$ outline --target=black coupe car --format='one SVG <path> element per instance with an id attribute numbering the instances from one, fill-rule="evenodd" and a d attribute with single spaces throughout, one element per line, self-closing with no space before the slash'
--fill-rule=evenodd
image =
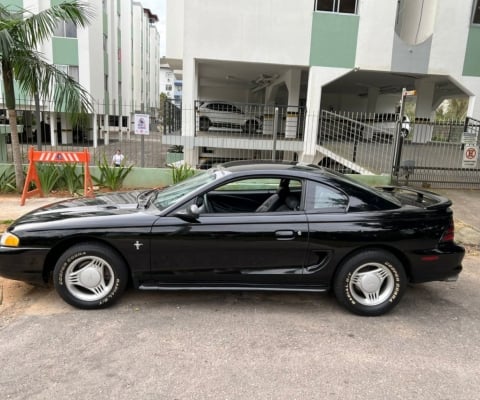
<path id="1" fill-rule="evenodd" d="M 390 310 L 399 302 L 409 283 L 457 279 L 465 249 L 455 244 L 451 201 L 430 192 L 398 187 L 371 188 L 324 168 L 300 164 L 232 162 L 197 174 L 187 180 L 161 190 L 119 193 L 62 201 L 30 212 L 12 223 L 0 240 L 0 276 L 37 284 L 47 284 L 52 280 L 60 296 L 71 305 L 86 309 L 106 307 L 116 301 L 129 283 L 138 289 L 181 290 L 275 290 L 320 292 L 332 289 L 339 302 L 352 312 L 363 315 L 380 315 Z"/>

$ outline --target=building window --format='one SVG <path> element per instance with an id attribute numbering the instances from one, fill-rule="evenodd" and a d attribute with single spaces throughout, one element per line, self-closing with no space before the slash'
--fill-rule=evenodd
<path id="1" fill-rule="evenodd" d="M 110 115 L 108 116 L 109 126 L 114 127 L 118 127 L 119 125 L 119 116 L 115 115 Z"/>
<path id="2" fill-rule="evenodd" d="M 75 24 L 73 22 L 69 21 L 60 21 L 57 25 L 54 32 L 54 36 L 60 37 L 77 38 L 77 28 Z"/>
<path id="3" fill-rule="evenodd" d="M 78 83 L 79 81 L 79 68 L 78 66 L 66 65 L 56 65 L 56 68 L 63 72 L 69 76 Z"/>
<path id="4" fill-rule="evenodd" d="M 478 0 L 477 0 L 473 13 L 473 23 L 476 24 L 480 24 L 480 1 Z"/>
<path id="5" fill-rule="evenodd" d="M 357 12 L 358 0 L 315 0 L 315 11 L 324 11 L 328 12 L 341 13 L 356 14 Z"/>

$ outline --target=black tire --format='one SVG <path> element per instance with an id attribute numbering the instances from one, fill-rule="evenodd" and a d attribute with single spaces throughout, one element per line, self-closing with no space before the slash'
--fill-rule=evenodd
<path id="1" fill-rule="evenodd" d="M 105 245 L 94 243 L 83 243 L 71 247 L 60 256 L 55 266 L 53 274 L 54 285 L 57 292 L 66 302 L 78 308 L 85 309 L 98 309 L 110 306 L 122 295 L 127 285 L 128 277 L 126 264 L 114 250 Z"/>
<path id="2" fill-rule="evenodd" d="M 258 129 L 259 125 L 258 122 L 253 120 L 250 120 L 245 123 L 244 131 L 247 133 L 256 133 Z"/>
<path id="3" fill-rule="evenodd" d="M 400 261 L 391 253 L 381 250 L 367 250 L 353 256 L 344 262 L 337 272 L 333 285 L 334 292 L 337 299 L 342 305 L 355 314 L 366 316 L 376 316 L 384 314 L 393 309 L 403 296 L 407 283 L 406 273 Z"/>
<path id="4" fill-rule="evenodd" d="M 211 123 L 209 119 L 205 117 L 201 117 L 199 121 L 199 130 L 202 131 L 208 131 L 210 126 L 211 126 Z"/>

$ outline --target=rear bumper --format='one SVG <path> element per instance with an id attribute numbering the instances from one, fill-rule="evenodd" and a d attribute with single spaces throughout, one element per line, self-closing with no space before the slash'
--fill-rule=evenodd
<path id="1" fill-rule="evenodd" d="M 44 273 L 45 260 L 49 249 L 27 248 L 13 248 L 0 246 L 0 276 L 9 279 L 23 281 L 39 286 L 45 286 L 48 280 Z"/>
<path id="2" fill-rule="evenodd" d="M 450 244 L 447 246 L 415 254 L 412 259 L 412 263 L 410 271 L 410 279 L 412 283 L 419 283 L 433 281 L 456 281 L 462 270 L 462 263 L 465 253 L 465 249 L 461 246 L 454 244 Z"/>

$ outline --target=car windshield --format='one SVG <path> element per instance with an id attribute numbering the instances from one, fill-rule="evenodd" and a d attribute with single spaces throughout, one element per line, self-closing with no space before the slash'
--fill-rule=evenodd
<path id="1" fill-rule="evenodd" d="M 231 173 L 225 170 L 210 169 L 196 174 L 190 178 L 168 187 L 158 193 L 153 203 L 158 209 L 163 210 L 175 203 L 190 193 L 211 182 L 225 175 Z"/>

